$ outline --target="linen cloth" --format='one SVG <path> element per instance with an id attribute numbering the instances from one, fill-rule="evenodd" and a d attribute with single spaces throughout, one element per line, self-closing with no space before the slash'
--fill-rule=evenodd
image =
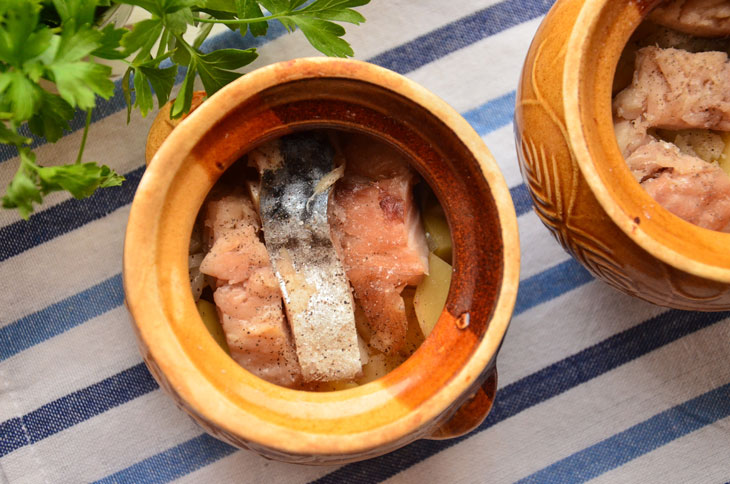
<path id="1" fill-rule="evenodd" d="M 239 451 L 205 434 L 159 389 L 141 361 L 123 302 L 121 271 L 123 237 L 130 204 L 143 171 L 145 138 L 155 112 L 144 118 L 134 113 L 128 126 L 121 91 L 96 109 L 85 158 L 106 163 L 128 178 L 122 187 L 103 190 L 84 202 L 56 193 L 26 222 L 9 210 L 0 213 L 0 483 L 150 482 L 221 483 L 227 482 L 326 483 L 354 482 L 463 483 L 562 482 L 720 483 L 730 481 L 730 314 L 671 311 L 626 296 L 594 279 L 562 249 L 535 216 L 517 166 L 512 121 L 516 85 L 530 40 L 553 1 L 545 0 L 374 1 L 361 10 L 368 20 L 361 27 L 348 27 L 348 37 L 358 57 L 400 72 L 439 95 L 465 116 L 492 150 L 511 190 L 519 219 L 522 258 L 521 285 L 513 319 L 498 359 L 500 381 L 496 402 L 485 423 L 463 438 L 445 441 L 419 441 L 380 458 L 345 466 L 307 467 L 268 461 L 249 451 Z M 300 33 L 288 34 L 273 24 L 266 39 L 254 39 L 227 32 L 208 41 L 206 48 L 258 46 L 260 57 L 248 70 L 281 60 L 316 54 Z M 75 158 L 84 120 L 79 116 L 72 132 L 55 144 L 38 144 L 39 159 L 65 163 Z M 17 158 L 7 150 L 0 152 L 0 183 L 4 188 L 17 168 Z"/>

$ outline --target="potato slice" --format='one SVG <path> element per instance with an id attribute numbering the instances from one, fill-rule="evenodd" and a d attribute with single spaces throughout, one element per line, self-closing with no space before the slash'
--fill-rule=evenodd
<path id="1" fill-rule="evenodd" d="M 370 356 L 367 364 L 363 365 L 362 374 L 357 380 L 357 384 L 362 385 L 368 383 L 384 376 L 397 367 L 402 362 L 402 358 L 394 357 L 390 357 L 380 352 L 374 351 Z"/>
<path id="2" fill-rule="evenodd" d="M 200 299 L 196 303 L 197 308 L 203 322 L 211 335 L 222 349 L 227 353 L 230 353 L 223 330 L 218 318 L 216 305 L 204 299 Z"/>
<path id="3" fill-rule="evenodd" d="M 723 150 L 726 144 L 720 134 L 707 129 L 690 129 L 677 131 L 659 129 L 655 131 L 661 138 L 676 145 L 682 153 L 697 157 L 709 163 L 719 161 L 722 157 Z"/>
<path id="4" fill-rule="evenodd" d="M 449 227 L 443 209 L 437 201 L 433 201 L 433 203 L 429 203 L 424 207 L 422 217 L 423 222 L 429 249 L 439 257 L 450 264 L 452 257 L 452 242 Z"/>
<path id="5" fill-rule="evenodd" d="M 414 298 L 414 308 L 424 336 L 428 337 L 440 316 L 446 301 L 449 291 L 452 273 L 452 266 L 433 253 L 429 254 L 429 273 L 418 286 Z"/>
<path id="6" fill-rule="evenodd" d="M 718 162 L 721 168 L 730 176 L 730 132 L 726 132 L 722 134 L 722 139 L 725 144 L 723 152 L 721 156 L 719 157 Z"/>

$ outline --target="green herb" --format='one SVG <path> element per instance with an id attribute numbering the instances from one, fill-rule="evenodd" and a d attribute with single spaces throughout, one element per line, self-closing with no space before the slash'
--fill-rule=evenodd
<path id="1" fill-rule="evenodd" d="M 207 53 L 200 52 L 200 47 L 216 22 L 242 34 L 265 35 L 270 21 L 280 21 L 289 32 L 299 28 L 313 47 L 330 56 L 353 56 L 352 49 L 342 37 L 346 30 L 336 22 L 359 24 L 366 19 L 354 9 L 367 4 L 369 0 L 99 0 L 1 0 L 0 5 L 0 143 L 16 146 L 21 163 L 2 200 L 2 207 L 17 209 L 26 220 L 47 193 L 64 189 L 77 198 L 88 197 L 98 188 L 120 185 L 125 179 L 106 166 L 100 166 L 95 162 L 82 162 L 92 112 L 98 98 L 110 99 L 114 90 L 110 69 L 97 59 L 121 60 L 129 66 L 122 79 L 123 95 L 128 107 L 127 121 L 134 106 L 144 115 L 153 110 L 155 97 L 158 107 L 169 100 L 177 73 L 185 71 L 185 78 L 171 110 L 171 117 L 180 117 L 190 110 L 195 77 L 199 76 L 208 96 L 242 75 L 239 70 L 257 58 L 256 49 L 223 49 Z M 77 110 L 87 111 L 85 130 L 75 163 L 57 166 L 42 166 L 30 147 L 31 139 L 21 134 L 20 127 L 25 124 L 32 133 L 51 142 L 57 141 L 67 129 Z M 95 23 L 100 13 L 119 4 L 133 5 L 147 10 L 151 17 L 128 28 L 100 27 Z M 198 27 L 199 33 L 191 44 L 183 36 L 190 26 Z"/>

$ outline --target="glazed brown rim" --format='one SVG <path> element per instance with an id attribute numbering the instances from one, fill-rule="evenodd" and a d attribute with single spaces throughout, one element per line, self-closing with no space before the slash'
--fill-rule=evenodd
<path id="1" fill-rule="evenodd" d="M 406 78 L 385 69 L 359 61 L 323 58 L 309 58 L 274 64 L 251 72 L 212 97 L 178 126 L 160 148 L 139 186 L 131 211 L 125 243 L 124 281 L 129 308 L 136 322 L 136 328 L 149 356 L 168 380 L 173 392 L 197 414 L 212 424 L 252 443 L 282 452 L 305 455 L 353 454 L 396 442 L 432 422 L 469 389 L 494 360 L 510 320 L 516 298 L 519 275 L 519 248 L 516 216 L 506 184 L 493 158 L 479 136 L 464 119 L 442 100 Z M 224 391 L 207 380 L 181 345 L 166 318 L 160 299 L 160 280 L 149 280 L 139 283 L 140 278 L 155 276 L 156 272 L 147 270 L 155 261 L 151 250 L 147 254 L 144 249 L 154 244 L 162 224 L 161 217 L 145 217 L 147 213 L 160 213 L 167 201 L 163 193 L 174 182 L 183 182 L 178 173 L 185 157 L 212 126 L 247 98 L 271 86 L 304 78 L 323 76 L 359 80 L 385 88 L 406 98 L 428 111 L 451 129 L 477 160 L 492 193 L 500 222 L 500 233 L 503 243 L 503 265 L 502 282 L 488 329 L 466 364 L 431 398 L 403 416 L 384 425 L 364 432 L 332 434 L 313 433 L 287 428 L 285 422 L 276 423 L 259 417 L 235 404 Z M 230 364 L 224 368 L 236 373 L 236 384 L 246 386 L 249 396 L 255 392 L 258 405 L 287 403 L 303 415 L 311 404 L 316 404 L 312 412 L 325 412 L 345 400 L 358 406 L 389 397 L 389 389 L 376 382 L 340 392 L 316 393 L 291 390 L 262 381 L 238 366 L 229 358 Z M 182 255 L 177 262 L 176 273 L 188 272 Z M 194 311 L 191 297 L 179 311 Z M 183 226 L 180 237 L 190 236 Z M 165 284 L 186 282 L 177 280 Z"/>
<path id="2" fill-rule="evenodd" d="M 683 220 L 669 212 L 651 198 L 633 178 L 620 152 L 613 130 L 611 103 L 611 86 L 620 54 L 634 31 L 657 1 L 642 2 L 594 0 L 587 0 L 580 11 L 567 46 L 563 84 L 565 118 L 573 152 L 582 173 L 600 204 L 616 225 L 642 248 L 667 264 L 694 275 L 721 282 L 730 282 L 730 234 L 704 229 Z"/>

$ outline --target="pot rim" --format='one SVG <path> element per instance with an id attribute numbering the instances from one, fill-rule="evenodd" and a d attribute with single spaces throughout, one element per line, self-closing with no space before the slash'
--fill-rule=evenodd
<path id="1" fill-rule="evenodd" d="M 584 98 L 587 80 L 599 76 L 595 63 L 607 59 L 612 61 L 612 81 L 621 51 L 610 51 L 608 56 L 600 55 L 590 48 L 592 36 L 606 35 L 601 22 L 609 9 L 623 7 L 623 13 L 616 31 L 622 35 L 621 50 L 627 43 L 631 35 L 658 0 L 639 5 L 635 2 L 607 0 L 586 0 L 581 9 L 567 44 L 562 89 L 566 126 L 574 158 L 596 199 L 615 224 L 631 239 L 650 254 L 667 264 L 690 274 L 716 281 L 730 283 L 730 257 L 708 261 L 702 259 L 709 249 L 719 254 L 730 245 L 730 234 L 705 229 L 683 220 L 669 212 L 651 198 L 633 178 L 619 150 L 613 129 L 611 133 L 613 141 L 606 139 L 607 133 L 597 134 L 596 121 L 585 105 Z M 647 210 L 632 209 L 627 203 L 621 202 L 613 195 L 618 192 L 638 201 L 652 213 L 659 211 L 659 217 L 643 216 Z M 598 159 L 617 169 L 610 178 L 601 173 L 597 165 Z M 609 150 L 594 149 L 589 141 L 600 139 Z M 668 229 L 667 220 L 679 224 L 680 236 Z M 611 86 L 602 85 L 607 89 L 610 97 Z M 612 119 L 610 108 L 606 114 Z M 630 176 L 633 183 L 626 182 Z M 605 111 L 597 114 L 603 117 Z"/>
<path id="2" fill-rule="evenodd" d="M 477 133 L 456 111 L 439 98 L 414 82 L 396 73 L 362 61 L 318 57 L 299 59 L 272 64 L 249 73 L 220 90 L 180 123 L 159 149 L 143 177 L 131 208 L 124 249 L 124 283 L 128 307 L 133 316 L 135 328 L 148 356 L 166 377 L 174 394 L 205 420 L 251 443 L 253 448 L 262 447 L 289 454 L 306 455 L 351 455 L 391 445 L 405 445 L 407 437 L 420 429 L 426 429 L 469 389 L 473 387 L 495 358 L 509 324 L 516 299 L 519 276 L 519 247 L 516 215 L 506 183 L 493 157 Z M 371 83 L 405 97 L 442 121 L 471 152 L 479 164 L 494 199 L 503 243 L 503 266 L 502 281 L 488 327 L 466 363 L 434 395 L 399 418 L 363 432 L 338 434 L 307 432 L 286 427 L 286 423 L 265 420 L 236 404 L 225 391 L 209 382 L 191 357 L 179 343 L 159 300 L 159 281 L 152 277 L 157 236 L 161 228 L 162 215 L 148 216 L 164 209 L 166 193 L 187 156 L 207 131 L 245 100 L 270 87 L 290 81 L 324 77 L 350 79 Z M 379 380 L 352 389 L 323 393 L 287 389 L 261 380 L 241 368 L 243 383 L 265 401 L 283 401 L 304 406 L 314 403 L 324 409 L 333 402 L 348 400 L 356 403 L 367 400 L 393 398 Z"/>

